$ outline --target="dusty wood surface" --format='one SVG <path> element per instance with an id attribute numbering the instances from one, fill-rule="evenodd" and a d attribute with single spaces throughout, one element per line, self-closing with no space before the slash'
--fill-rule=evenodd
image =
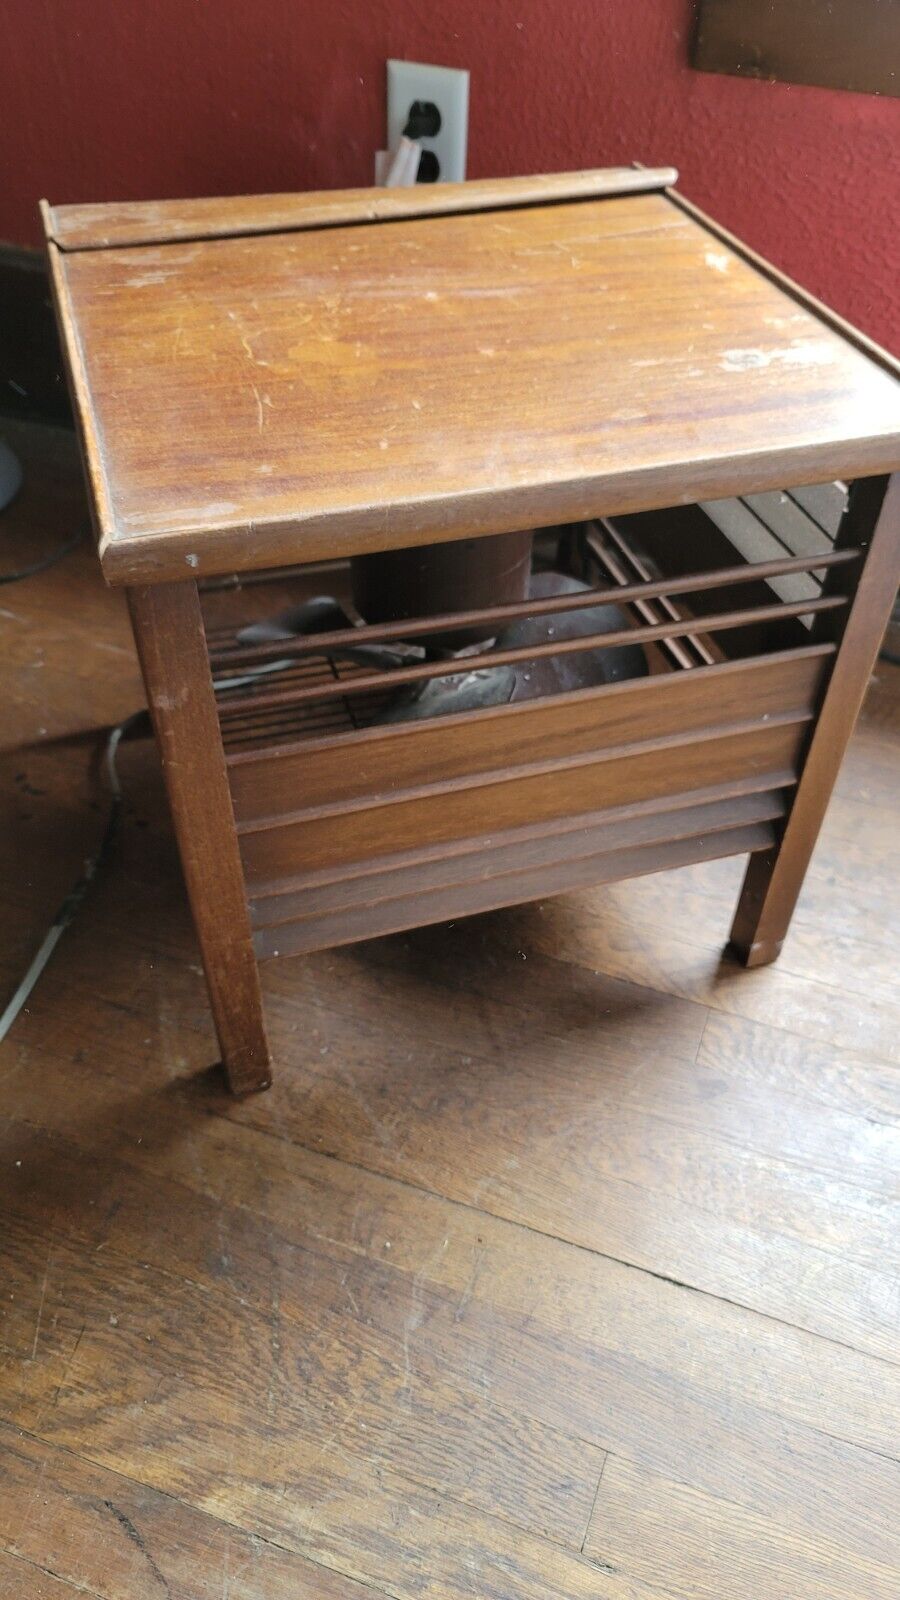
<path id="1" fill-rule="evenodd" d="M 101 559 L 111 582 L 138 583 L 278 565 L 783 486 L 893 470 L 900 460 L 900 383 L 881 365 L 666 194 L 646 192 L 379 223 L 91 250 L 50 250 L 56 298 L 96 505 Z"/>
<path id="2" fill-rule="evenodd" d="M 320 1600 L 485 1600 L 760 1600 L 893 1600 L 898 1588 L 897 1114 L 900 1109 L 900 1007 L 897 997 L 899 672 L 878 667 L 778 966 L 745 973 L 720 960 L 741 863 L 712 864 L 262 969 L 279 1077 L 270 1094 L 235 1104 L 216 1074 L 206 995 L 151 743 L 126 746 L 121 762 L 129 803 L 120 850 L 1 1051 L 2 1117 L 0 1272 L 0 1595 L 5 1600 Z M 142 701 L 123 597 L 102 588 L 88 547 L 52 572 L 0 595 L 5 716 L 0 786 L 10 825 L 0 830 L 1 978 L 9 989 L 102 825 L 92 732 Z M 72 440 L 16 433 L 29 473 L 21 502 L 2 520 L 9 565 L 50 547 L 81 509 Z"/>

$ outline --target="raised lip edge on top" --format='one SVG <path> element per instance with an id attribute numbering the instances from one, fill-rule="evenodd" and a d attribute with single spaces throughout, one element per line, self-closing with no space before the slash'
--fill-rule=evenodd
<path id="1" fill-rule="evenodd" d="M 284 233 L 526 207 L 552 203 L 622 196 L 671 188 L 679 177 L 676 168 L 615 167 L 575 172 L 479 179 L 452 184 L 393 189 L 375 188 L 315 191 L 253 196 L 231 196 L 155 202 L 140 201 L 52 207 L 45 199 L 39 203 L 46 239 L 66 254 L 97 250 L 213 241 L 219 239 Z M 232 214 L 213 227 L 190 226 L 193 209 L 218 206 Z M 112 227 L 103 232 L 103 214 L 133 211 L 135 222 L 122 224 L 119 236 Z M 140 212 L 156 213 L 162 208 L 169 222 L 156 217 L 141 224 Z M 179 211 L 188 218 L 187 226 L 178 222 Z"/>

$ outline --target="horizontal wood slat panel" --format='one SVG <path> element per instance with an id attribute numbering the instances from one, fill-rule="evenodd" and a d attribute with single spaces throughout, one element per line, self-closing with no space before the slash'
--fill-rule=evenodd
<path id="1" fill-rule="evenodd" d="M 438 892 L 429 890 L 259 930 L 253 936 L 258 958 L 299 953 L 350 943 L 456 917 L 462 917 L 527 901 L 543 896 L 731 855 L 768 849 L 775 841 L 772 823 L 762 822 L 710 833 L 708 837 L 635 847 L 506 874 L 500 878 L 462 883 Z"/>
<path id="2" fill-rule="evenodd" d="M 283 892 L 262 896 L 251 903 L 251 918 L 255 927 L 272 927 L 334 911 L 398 898 L 401 894 L 447 889 L 465 882 L 495 881 L 518 869 L 540 868 L 649 844 L 665 844 L 697 837 L 740 825 L 774 820 L 785 815 L 787 807 L 783 789 L 766 789 L 739 796 L 732 795 L 673 808 L 623 808 L 537 829 L 516 829 L 496 839 L 488 850 L 474 840 L 470 849 L 461 849 L 424 861 L 414 852 L 378 864 L 378 869 L 338 876 L 328 881 L 306 882 Z"/>
<path id="3" fill-rule="evenodd" d="M 404 790 L 534 761 L 548 761 L 623 743 L 638 729 L 643 740 L 707 727 L 710 722 L 783 712 L 811 712 L 831 646 L 821 645 L 762 659 L 749 659 L 671 676 L 658 676 L 546 700 L 438 719 L 428 724 L 375 729 L 230 757 L 227 765 L 238 824 L 299 812 L 302 808 L 361 798 L 388 799 Z"/>
<path id="4" fill-rule="evenodd" d="M 262 886 L 309 869 L 372 858 L 404 848 L 443 843 L 481 833 L 492 839 L 500 830 L 680 792 L 793 768 L 798 759 L 808 718 L 800 713 L 785 720 L 774 716 L 769 721 L 623 747 L 558 768 L 505 781 L 497 778 L 463 788 L 441 787 L 418 797 L 345 810 L 337 827 L 334 809 L 239 836 L 250 897 Z"/>
<path id="5" fill-rule="evenodd" d="M 673 818 L 673 826 L 667 837 L 682 837 L 683 830 L 674 822 L 684 810 L 721 801 L 742 801 L 745 796 L 788 791 L 797 783 L 796 771 L 785 767 L 779 771 L 752 775 L 720 784 L 618 806 L 608 806 L 592 811 L 527 824 L 514 830 L 516 839 L 525 847 L 536 841 L 600 827 L 611 828 L 617 824 L 665 813 Z M 483 847 L 483 838 L 477 835 L 429 845 L 415 845 L 370 859 L 334 864 L 296 874 L 255 888 L 253 904 L 262 910 L 267 902 L 296 891 L 334 884 L 345 879 L 361 879 L 411 867 L 475 856 Z M 493 834 L 494 848 L 499 839 L 509 840 L 511 833 Z M 259 924 L 275 919 L 261 913 Z"/>

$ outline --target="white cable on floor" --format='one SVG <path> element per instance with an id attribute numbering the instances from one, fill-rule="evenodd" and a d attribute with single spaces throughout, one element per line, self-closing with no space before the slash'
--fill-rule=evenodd
<path id="1" fill-rule="evenodd" d="M 116 756 L 120 742 L 129 729 L 146 715 L 143 711 L 131 715 L 115 726 L 109 733 L 104 750 L 104 763 L 111 794 L 111 804 L 104 832 L 96 852 L 86 862 L 83 872 L 63 901 L 53 922 L 17 988 L 0 1017 L 0 1042 L 4 1039 L 23 1008 L 65 930 L 71 922 L 84 899 L 117 834 L 122 806 L 122 791 L 116 764 Z"/>
<path id="2" fill-rule="evenodd" d="M 103 759 L 111 796 L 110 808 L 105 829 L 96 852 L 86 861 L 84 870 L 63 901 L 52 923 L 14 993 L 0 1016 L 0 1043 L 4 1039 L 24 1007 L 63 934 L 76 915 L 113 844 L 119 828 L 123 796 L 116 763 L 117 751 L 122 739 L 133 726 L 148 715 L 144 710 L 130 715 L 110 730 L 106 741 Z M 214 687 L 216 692 L 250 685 L 266 674 L 282 671 L 294 665 L 293 659 L 284 659 L 258 666 L 237 677 L 214 677 Z"/>

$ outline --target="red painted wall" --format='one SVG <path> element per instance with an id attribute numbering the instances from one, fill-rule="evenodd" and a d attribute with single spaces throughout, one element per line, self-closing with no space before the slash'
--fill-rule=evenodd
<path id="1" fill-rule="evenodd" d="M 359 185 L 370 182 L 373 150 L 384 140 L 384 60 L 389 54 L 471 68 L 470 176 L 644 161 L 677 165 L 686 194 L 881 342 L 900 349 L 900 288 L 896 260 L 900 189 L 900 101 L 802 87 L 768 84 L 696 73 L 686 64 L 693 5 L 684 0 L 451 0 L 441 9 L 428 0 L 45 0 L 0 0 L 0 14 L 12 12 L 0 52 L 0 236 L 19 243 L 38 242 L 35 203 L 41 195 L 58 202 Z"/>

